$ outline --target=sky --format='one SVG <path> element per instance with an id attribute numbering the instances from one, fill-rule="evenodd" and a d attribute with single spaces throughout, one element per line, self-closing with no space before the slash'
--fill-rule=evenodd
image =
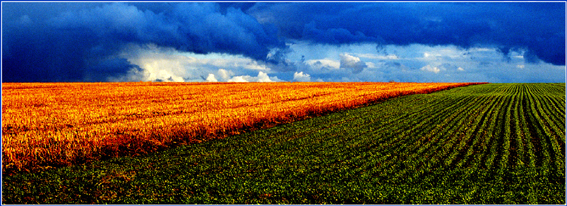
<path id="1" fill-rule="evenodd" d="M 226 2 L 152 2 L 2 2 L 2 82 L 116 82 L 143 81 L 188 82 L 420 82 L 565 82 L 565 2 Z"/>

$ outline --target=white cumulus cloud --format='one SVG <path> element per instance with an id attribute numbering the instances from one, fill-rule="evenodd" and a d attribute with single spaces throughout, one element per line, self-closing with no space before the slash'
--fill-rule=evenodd
<path id="1" fill-rule="evenodd" d="M 206 79 L 207 82 L 217 82 L 219 81 L 215 78 L 214 74 L 209 74 Z"/>
<path id="2" fill-rule="evenodd" d="M 257 78 L 258 78 L 257 81 L 258 82 L 273 82 L 268 75 L 269 74 L 260 71 Z"/>
<path id="3" fill-rule="evenodd" d="M 246 75 L 234 76 L 231 78 L 226 81 L 228 82 L 279 82 L 284 81 L 276 77 L 275 75 L 274 77 L 269 77 L 269 75 L 267 73 L 260 71 L 256 77 L 253 77 L 249 75 Z"/>
<path id="4" fill-rule="evenodd" d="M 341 53 L 343 54 L 339 54 L 340 60 L 340 68 L 345 68 L 352 69 L 352 73 L 357 74 L 355 73 L 360 73 L 363 69 L 367 67 L 366 63 L 362 61 L 361 61 L 359 57 L 352 56 L 346 53 Z"/>
<path id="5" fill-rule="evenodd" d="M 218 69 L 218 72 L 217 72 L 221 79 L 225 81 L 229 80 L 231 77 L 232 76 L 234 75 L 232 71 L 223 69 Z"/>
<path id="6" fill-rule="evenodd" d="M 441 70 L 436 66 L 427 65 L 421 68 L 422 71 L 426 71 L 435 73 L 439 73 Z"/>
<path id="7" fill-rule="evenodd" d="M 293 80 L 296 81 L 303 82 L 307 82 L 311 81 L 311 78 L 309 74 L 301 72 L 295 72 L 294 75 Z"/>
<path id="8" fill-rule="evenodd" d="M 252 78 L 248 75 L 244 76 L 238 76 L 232 77 L 232 78 L 227 81 L 229 82 L 248 82 L 248 80 L 246 79 Z"/>

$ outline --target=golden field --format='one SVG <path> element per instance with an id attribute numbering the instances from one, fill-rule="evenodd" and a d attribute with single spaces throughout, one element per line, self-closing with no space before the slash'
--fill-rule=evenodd
<path id="1" fill-rule="evenodd" d="M 2 170 L 4 174 L 10 174 L 29 171 L 35 171 L 121 156 L 145 154 L 172 146 L 197 142 L 209 139 L 220 138 L 249 130 L 271 126 L 343 109 L 351 108 L 402 95 L 430 92 L 478 83 L 155 83 L 141 82 L 139 83 L 2 83 Z"/>

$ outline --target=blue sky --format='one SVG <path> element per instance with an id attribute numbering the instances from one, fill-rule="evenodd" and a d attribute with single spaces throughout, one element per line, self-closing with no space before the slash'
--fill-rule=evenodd
<path id="1" fill-rule="evenodd" d="M 353 82 L 383 82 L 387 81 L 410 82 L 565 82 L 565 2 L 560 2 L 471 2 L 467 3 L 459 2 L 332 2 L 310 3 L 295 2 L 249 3 L 194 3 L 190 2 L 152 3 L 2 2 L 2 82 L 90 82 L 113 81 L 258 82 L 298 81 Z"/>

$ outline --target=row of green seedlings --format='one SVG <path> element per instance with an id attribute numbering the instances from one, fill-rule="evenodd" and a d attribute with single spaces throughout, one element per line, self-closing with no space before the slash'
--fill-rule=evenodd
<path id="1" fill-rule="evenodd" d="M 490 100 L 489 96 L 485 96 L 473 95 L 474 99 L 469 101 L 471 103 L 467 105 L 463 105 L 466 112 L 462 112 L 460 115 L 461 121 L 456 125 L 461 125 L 459 128 L 455 127 L 440 138 L 437 149 L 432 149 L 428 151 L 430 153 L 441 150 L 443 150 L 434 156 L 433 161 L 438 162 L 443 161 L 445 167 L 451 169 L 462 168 L 457 163 L 462 162 L 462 165 L 469 158 L 465 157 L 461 159 L 457 159 L 461 153 L 465 152 L 465 146 L 469 146 L 468 143 L 472 137 L 474 142 L 479 140 L 476 130 L 480 130 L 479 127 L 486 123 L 486 117 L 491 109 L 494 105 L 494 102 Z M 477 152 L 475 147 L 474 150 L 469 150 L 470 154 Z M 459 137 L 459 134 L 463 133 L 465 132 L 464 137 Z M 468 176 L 473 170 L 467 170 Z M 468 131 L 466 131 L 468 127 L 472 128 Z M 473 138 L 473 134 L 478 137 Z M 478 158 L 480 156 L 474 156 Z M 458 145 L 454 145 L 458 143 Z"/>
<path id="2" fill-rule="evenodd" d="M 486 130 L 487 134 L 485 136 L 486 138 L 482 145 L 483 149 L 480 165 L 481 168 L 485 168 L 489 170 L 493 170 L 494 161 L 498 161 L 496 157 L 503 155 L 499 152 L 508 153 L 502 149 L 502 142 L 507 138 L 503 134 L 502 127 L 506 124 L 503 120 L 503 116 L 505 115 L 506 104 L 510 103 L 508 98 L 503 94 L 506 86 L 501 87 L 492 94 L 491 95 L 497 102 L 496 107 L 492 109 L 492 115 L 490 119 L 489 117 L 490 123 Z M 490 146 L 490 148 L 487 152 L 487 146 Z"/>
<path id="3" fill-rule="evenodd" d="M 565 122 L 564 115 L 562 117 L 561 113 L 565 114 L 564 113 L 564 107 L 557 107 L 555 103 L 562 101 L 564 102 L 564 96 L 556 96 L 548 95 L 553 91 L 547 90 L 543 90 L 539 92 L 538 91 L 538 95 L 533 95 L 533 99 L 530 99 L 536 104 L 531 106 L 533 106 L 537 109 L 535 114 L 543 129 L 545 134 L 556 138 L 552 138 L 551 140 L 554 146 L 558 146 L 555 141 L 564 141 L 563 139 L 565 135 L 563 127 L 565 126 Z"/>
<path id="4" fill-rule="evenodd" d="M 375 138 L 381 135 L 383 142 L 374 142 L 353 143 L 356 145 L 365 145 L 362 147 L 357 147 L 362 151 L 370 149 L 373 151 L 380 151 L 370 155 L 377 157 L 372 163 L 360 165 L 361 167 L 354 170 L 371 170 L 371 173 L 377 173 L 386 174 L 385 169 L 392 168 L 392 165 L 399 162 L 399 160 L 403 155 L 398 153 L 416 141 L 411 138 L 420 136 L 429 131 L 426 129 L 435 129 L 426 127 L 422 129 L 422 126 L 433 119 L 440 121 L 446 118 L 438 117 L 434 114 L 441 115 L 449 115 L 449 112 L 439 112 L 428 115 L 422 115 L 426 112 L 436 112 L 437 109 L 435 109 L 424 107 L 416 107 L 427 111 L 419 111 L 411 113 L 409 116 L 402 116 L 401 121 L 394 123 L 384 124 L 388 127 L 388 131 L 379 130 L 369 134 L 364 134 L 370 139 Z M 360 155 L 354 159 L 366 159 L 371 158 L 364 155 Z M 441 107 L 441 104 L 430 104 L 446 109 L 448 111 L 452 108 Z M 404 172 L 398 172 L 396 174 L 401 177 L 406 174 Z M 358 154 L 355 150 L 350 154 Z M 421 132 L 416 134 L 415 131 Z M 375 164 L 379 164 L 378 168 Z"/>
<path id="5" fill-rule="evenodd" d="M 416 107 L 419 108 L 423 108 L 422 110 L 414 111 L 407 113 L 399 118 L 398 121 L 385 123 L 387 124 L 377 125 L 379 129 L 365 135 L 367 139 L 378 138 L 383 142 L 374 142 L 370 144 L 366 144 L 359 149 L 363 150 L 372 149 L 372 151 L 380 151 L 372 155 L 377 157 L 376 161 L 367 165 L 363 165 L 361 169 L 369 169 L 375 172 L 375 170 L 382 170 L 381 173 L 384 174 L 384 169 L 391 168 L 392 164 L 398 162 L 397 159 L 401 157 L 399 153 L 400 150 L 412 144 L 411 138 L 418 137 L 421 133 L 428 132 L 425 129 L 419 130 L 426 122 L 432 121 L 432 119 L 439 120 L 443 118 L 438 118 L 434 115 L 422 115 L 425 113 L 435 110 L 427 107 L 426 107 Z M 368 157 L 362 156 L 358 159 L 365 159 Z M 376 163 L 380 164 L 380 166 L 376 168 Z M 430 104 L 438 106 L 441 104 Z M 440 114 L 446 114 L 448 113 L 441 112 Z"/>
<path id="6" fill-rule="evenodd" d="M 526 174 L 530 182 L 536 182 L 535 178 L 537 174 L 536 168 L 537 164 L 536 162 L 541 161 L 540 159 L 543 155 L 536 155 L 536 153 L 541 153 L 541 149 L 536 150 L 536 149 L 532 141 L 532 138 L 530 134 L 530 124 L 526 118 L 530 118 L 526 115 L 528 111 L 525 111 L 525 104 L 528 93 L 527 92 L 527 88 L 523 85 L 518 85 L 519 90 L 517 94 L 518 98 L 518 104 L 516 108 L 515 115 L 516 135 L 518 139 L 518 153 L 519 159 L 520 164 L 517 165 L 521 167 L 524 166 L 522 159 L 527 160 L 528 165 L 527 174 Z M 528 197 L 527 197 L 530 203 L 537 203 L 537 197 L 534 197 L 537 193 L 536 189 L 530 184 L 529 186 Z M 527 157 L 525 151 L 527 146 Z"/>
<path id="7" fill-rule="evenodd" d="M 482 136 L 488 136 L 486 129 L 491 123 L 492 116 L 494 112 L 495 107 L 498 105 L 498 101 L 494 99 L 492 95 L 493 93 L 489 93 L 489 95 L 478 96 L 474 104 L 481 106 L 477 107 L 471 110 L 473 116 L 477 114 L 475 119 L 467 124 L 475 129 L 470 129 L 474 132 L 467 133 L 468 138 L 473 138 L 472 143 L 468 144 L 464 144 L 467 142 L 463 142 L 459 145 L 461 150 L 465 146 L 469 146 L 461 161 L 457 163 L 456 167 L 460 168 L 463 167 L 467 167 L 472 168 L 468 171 L 473 171 L 479 168 L 481 162 L 481 158 L 485 155 L 487 148 L 487 144 L 485 141 L 491 139 L 483 139 Z M 478 151 L 482 148 L 482 151 Z"/>
<path id="8" fill-rule="evenodd" d="M 446 160 L 446 157 L 452 148 L 457 139 L 458 129 L 464 127 L 464 122 L 468 119 L 464 117 L 468 117 L 475 116 L 470 107 L 473 106 L 479 107 L 480 105 L 474 103 L 473 96 L 447 96 L 459 100 L 457 103 L 443 99 L 444 105 L 440 105 L 443 110 L 436 110 L 433 111 L 444 115 L 436 116 L 437 120 L 436 122 L 423 122 L 427 126 L 422 130 L 427 132 L 418 136 L 419 137 L 423 137 L 416 142 L 418 144 L 409 144 L 413 147 L 406 152 L 411 155 L 406 159 L 416 159 L 423 164 L 426 164 L 428 168 L 435 168 L 440 166 L 447 167 L 447 164 L 441 166 L 441 161 Z M 446 137 L 448 136 L 456 137 L 451 139 Z M 440 123 L 438 120 L 444 120 Z M 432 129 L 428 131 L 426 128 Z M 445 142 L 449 140 L 449 144 Z"/>
<path id="9" fill-rule="evenodd" d="M 437 149 L 443 145 L 438 143 L 441 138 L 438 134 L 442 134 L 453 133 L 449 130 L 454 130 L 456 127 L 442 127 L 457 117 L 460 112 L 450 112 L 455 110 L 456 105 L 461 105 L 471 99 L 463 98 L 457 103 L 442 99 L 442 101 L 448 105 L 440 104 L 436 104 L 437 108 L 428 108 L 432 114 L 414 113 L 419 114 L 421 118 L 428 117 L 427 119 L 411 118 L 418 121 L 413 123 L 407 122 L 403 124 L 415 126 L 411 129 L 393 132 L 398 135 L 390 138 L 395 145 L 384 149 L 390 154 L 395 155 L 384 155 L 377 160 L 384 166 L 372 168 L 376 173 L 389 174 L 382 169 L 387 168 L 391 168 L 391 173 L 394 177 L 405 178 L 407 171 L 418 171 L 423 174 L 424 170 L 419 169 L 419 164 L 426 165 L 431 168 L 440 161 L 433 160 L 433 164 L 430 162 L 427 163 L 429 157 L 425 157 L 423 152 L 428 151 L 430 152 Z M 428 125 L 439 125 L 434 128 Z M 458 110 L 463 110 L 467 107 L 462 107 Z M 421 131 L 416 134 L 413 130 Z M 434 144 L 434 149 L 430 148 Z M 461 122 L 465 119 L 460 119 Z M 419 151 L 415 152 L 416 148 Z M 409 156 L 408 158 L 402 158 Z M 403 162 L 403 164 L 398 163 Z"/>
<path id="10" fill-rule="evenodd" d="M 390 145 L 397 143 L 396 139 L 385 138 L 390 136 L 383 136 L 383 138 L 379 138 L 379 140 L 384 140 L 383 144 L 373 141 L 373 137 L 377 136 L 381 132 L 374 130 L 364 130 L 364 128 L 368 128 L 368 124 L 361 128 L 357 127 L 363 123 L 371 123 L 372 128 L 375 124 L 374 119 L 370 120 L 367 119 L 362 122 L 354 122 L 344 125 L 346 129 L 339 135 L 334 135 L 337 132 L 330 131 L 323 133 L 322 136 L 333 135 L 330 140 L 336 140 L 332 147 L 337 148 L 341 148 L 340 145 L 348 145 L 339 151 L 333 151 L 333 153 L 337 155 L 333 157 L 334 161 L 331 167 L 323 167 L 331 169 L 331 171 L 321 171 L 321 173 L 326 174 L 333 172 L 338 173 L 337 179 L 347 183 L 354 187 L 364 187 L 365 181 L 347 181 L 354 178 L 361 178 L 365 179 L 371 178 L 365 169 L 378 168 L 382 167 L 375 167 L 376 163 L 385 162 L 381 159 L 376 160 L 371 157 L 377 157 L 388 158 L 388 154 L 380 154 L 381 151 L 385 150 L 391 152 L 387 149 L 394 148 Z M 403 116 L 399 118 L 397 123 L 393 124 L 390 120 L 387 124 L 375 125 L 379 127 L 385 125 L 403 125 L 396 133 L 398 134 L 403 131 L 407 131 L 412 124 L 406 124 L 407 119 L 416 119 L 413 117 L 403 118 L 407 116 Z M 423 117 L 428 117 L 425 115 L 417 115 L 418 113 L 411 114 Z M 366 138 L 350 138 L 348 137 L 359 137 L 362 136 Z M 322 147 L 320 151 L 326 151 L 328 150 Z M 317 173 L 309 173 L 316 177 Z M 365 164 L 368 162 L 372 162 L 375 164 Z M 368 151 L 368 147 L 372 147 L 370 151 Z M 339 170 L 335 169 L 339 166 Z"/>
<path id="11" fill-rule="evenodd" d="M 563 153 L 560 151 L 560 147 L 557 142 L 557 138 L 550 132 L 544 121 L 547 121 L 546 117 L 542 118 L 542 116 L 548 116 L 546 115 L 539 115 L 542 109 L 540 104 L 533 96 L 537 94 L 529 88 L 527 90 L 527 104 L 529 107 L 525 109 L 528 110 L 525 114 L 528 114 L 528 120 L 532 126 L 533 131 L 531 131 L 532 137 L 532 141 L 537 141 L 541 146 L 543 155 L 542 170 L 542 174 L 544 177 L 548 176 L 551 171 L 550 170 L 556 171 L 563 170 L 560 168 L 564 168 L 564 163 L 563 161 L 564 157 L 559 157 Z M 554 164 L 553 166 L 550 164 Z"/>
<path id="12" fill-rule="evenodd" d="M 312 139 L 306 139 L 304 143 L 304 141 L 299 141 L 295 143 L 289 145 L 285 144 L 288 146 L 291 146 L 291 148 L 285 148 L 291 151 L 296 151 L 301 154 L 290 154 L 293 156 L 302 155 L 306 157 L 305 159 L 315 159 L 315 161 L 323 161 L 327 159 L 327 158 L 322 159 L 317 159 L 318 155 L 315 155 L 305 154 L 306 151 L 314 151 L 309 148 L 304 148 L 299 145 L 310 145 L 309 142 L 314 141 L 316 141 Z M 337 171 L 339 179 L 343 178 L 347 178 L 347 176 L 350 176 L 348 170 L 344 169 L 340 170 L 342 171 Z M 307 169 L 305 168 L 300 168 L 297 172 L 297 174 L 295 173 L 290 175 L 302 175 L 300 174 L 302 173 L 305 175 L 309 176 L 309 174 L 316 174 L 308 171 L 301 171 Z M 325 137 L 327 137 L 327 134 L 322 134 L 324 135 L 319 135 L 318 138 Z M 328 149 L 323 148 L 319 148 L 318 151 L 325 151 Z M 336 145 L 336 141 L 333 145 L 336 147 L 341 148 L 340 145 Z M 343 162 L 348 163 L 353 161 L 345 160 L 341 162 Z M 352 135 L 343 135 L 347 137 L 352 137 Z M 352 126 L 357 125 L 354 122 Z M 330 138 L 330 140 L 336 139 L 334 138 Z M 348 150 L 344 151 L 342 152 L 348 152 Z M 325 142 L 327 144 L 331 142 Z M 297 166 L 301 167 L 301 164 Z M 311 158 L 311 157 L 315 157 L 316 158 Z M 286 163 L 290 163 L 292 162 L 288 162 Z M 313 162 L 316 163 L 318 162 Z"/>
<path id="13" fill-rule="evenodd" d="M 417 134 L 408 142 L 402 147 L 395 151 L 401 157 L 397 160 L 389 161 L 393 164 L 400 162 L 407 165 L 397 164 L 398 167 L 405 167 L 408 165 L 415 165 L 398 174 L 400 178 L 407 176 L 406 173 L 416 170 L 422 173 L 433 168 L 440 169 L 447 169 L 447 165 L 442 165 L 441 161 L 446 158 L 446 154 L 451 146 L 443 143 L 448 138 L 443 138 L 448 134 L 454 134 L 456 129 L 461 126 L 465 119 L 461 115 L 465 110 L 471 99 L 469 96 L 468 98 L 457 98 L 452 100 L 443 99 L 444 104 L 438 105 L 438 107 L 432 110 L 438 114 L 431 114 L 432 118 L 422 122 L 421 129 L 422 132 Z M 418 168 L 420 165 L 425 168 Z M 395 170 L 391 171 L 396 175 Z"/>
<path id="14" fill-rule="evenodd" d="M 480 152 L 480 156 L 478 156 L 479 152 L 478 149 L 483 146 L 481 144 L 482 137 L 485 126 L 489 123 L 490 116 L 494 108 L 497 104 L 496 101 L 492 101 L 492 97 L 488 95 L 481 96 L 477 96 L 475 100 L 471 101 L 473 106 L 468 107 L 468 112 L 463 115 L 475 118 L 465 123 L 466 127 L 470 127 L 470 131 L 463 131 L 465 137 L 461 140 L 456 148 L 452 148 L 445 150 L 448 152 L 452 152 L 447 159 L 445 163 L 447 165 L 454 164 L 454 167 L 459 168 L 464 167 L 466 162 L 469 161 L 479 160 L 485 152 Z M 477 159 L 470 160 L 473 155 Z M 456 157 L 462 155 L 461 159 Z M 452 138 L 453 140 L 457 140 L 457 138 Z M 456 165 L 453 161 L 457 161 Z M 473 169 L 467 171 L 475 171 Z M 473 165 L 473 167 L 479 165 Z"/>
<path id="15" fill-rule="evenodd" d="M 331 130 L 322 130 L 311 135 L 311 138 L 307 138 L 296 143 L 290 144 L 288 148 L 284 148 L 291 152 L 290 156 L 304 156 L 315 157 L 322 164 L 321 169 L 323 174 L 332 172 L 334 171 L 324 171 L 330 168 L 340 166 L 342 164 L 347 166 L 355 161 L 352 160 L 352 155 L 359 155 L 358 151 L 352 151 L 359 145 L 361 145 L 365 142 L 357 142 L 357 139 L 349 139 L 352 137 L 356 137 L 373 130 L 368 130 L 366 126 L 361 126 L 365 123 L 357 119 L 359 122 L 349 122 L 353 118 L 348 118 L 345 124 L 346 132 L 339 132 Z M 312 145 L 313 142 L 324 142 L 323 146 L 318 144 L 317 148 L 305 148 L 305 145 Z M 387 118 L 384 120 L 393 120 L 388 118 Z M 347 145 L 347 147 L 340 146 L 342 145 Z M 365 122 L 369 120 L 361 120 Z M 309 153 L 311 151 L 318 151 L 314 152 Z"/>
<path id="16" fill-rule="evenodd" d="M 477 108 L 483 108 L 485 109 L 481 112 L 482 116 L 478 116 L 473 123 L 467 126 L 473 127 L 470 131 L 474 131 L 479 124 L 481 129 L 487 128 L 486 124 L 489 123 L 488 132 L 484 134 L 476 132 L 468 132 L 461 139 L 457 138 L 455 134 L 462 132 L 462 127 L 448 127 L 450 131 L 441 131 L 445 134 L 456 138 L 449 138 L 437 136 L 436 140 L 443 139 L 449 142 L 443 142 L 429 141 L 437 143 L 435 148 L 429 148 L 430 144 L 418 144 L 420 149 L 416 152 L 406 152 L 413 155 L 406 159 L 412 159 L 422 157 L 422 161 L 427 161 L 428 158 L 426 154 L 422 154 L 423 150 L 428 152 L 437 151 L 441 149 L 442 153 L 436 153 L 431 161 L 435 164 L 442 160 L 445 160 L 445 166 L 450 166 L 457 156 L 462 155 L 462 150 L 470 143 L 470 139 L 473 134 L 477 137 L 473 139 L 472 145 L 476 145 L 480 139 L 481 135 L 486 137 L 482 145 L 483 149 L 482 155 L 487 155 L 488 151 L 488 145 L 495 145 L 490 143 L 497 140 L 493 140 L 492 137 L 501 136 L 502 131 L 492 131 L 494 128 L 499 129 L 496 125 L 497 122 L 503 123 L 502 118 L 506 115 L 502 112 L 493 113 L 494 107 L 498 104 L 498 110 L 510 110 L 513 103 L 508 100 L 501 99 L 493 100 L 491 105 L 480 107 L 481 104 L 492 98 L 490 94 L 462 108 L 468 110 L 468 113 L 459 113 L 465 116 L 473 116 L 478 113 Z M 491 168 L 497 155 L 496 146 L 490 147 L 490 157 L 483 157 L 489 161 L 485 163 L 487 167 Z M 460 168 L 469 157 L 475 152 L 476 148 L 470 145 L 464 158 L 456 166 Z M 503 125 L 509 132 L 504 131 L 506 137 L 503 144 L 505 148 L 509 149 L 510 145 L 510 136 L 511 130 L 509 125 Z M 510 153 L 504 152 L 500 167 L 504 167 Z M 490 111 L 494 117 L 488 119 L 493 121 L 485 121 L 487 113 Z M 481 162 L 479 158 L 472 167 L 477 169 Z M 458 123 L 453 125 L 461 125 L 467 118 L 461 118 Z M 470 108 L 469 105 L 475 105 L 476 107 Z M 458 145 L 455 145 L 457 141 L 460 141 Z M 396 174 L 404 175 L 402 172 Z M 509 104 L 501 105 L 506 102 Z M 492 134 L 499 134 L 497 135 L 490 135 Z M 452 152 L 451 155 L 447 153 Z M 452 120 L 450 117 L 448 120 Z"/>
<path id="17" fill-rule="evenodd" d="M 563 127 L 565 126 L 565 90 L 555 90 L 551 87 L 540 88 L 539 94 L 535 96 L 538 101 L 536 101 L 536 107 L 540 109 L 539 112 L 543 113 L 545 112 L 547 114 L 541 114 L 542 117 L 545 118 L 546 122 L 551 128 L 553 133 L 555 133 L 555 136 L 561 136 L 562 139 L 564 135 Z"/>
<path id="18" fill-rule="evenodd" d="M 504 100 L 497 101 L 495 100 L 491 106 L 492 107 L 488 107 L 482 106 L 484 107 L 481 107 L 486 109 L 482 112 L 484 115 L 484 117 L 478 117 L 477 115 L 476 122 L 478 123 L 473 123 L 472 125 L 477 125 L 481 122 L 483 123 L 482 128 L 485 128 L 485 126 L 488 121 L 484 121 L 487 112 L 489 111 L 493 112 L 493 109 L 494 105 L 498 105 L 502 109 L 510 108 L 513 103 L 508 102 L 507 106 L 502 105 L 496 103 L 500 103 Z M 470 135 L 474 134 L 472 133 L 468 133 L 465 135 L 469 135 L 469 137 L 465 137 L 465 139 L 460 142 L 458 150 L 450 149 L 444 150 L 447 151 L 453 151 L 453 152 L 450 156 L 451 158 L 455 157 L 458 151 L 463 149 L 464 145 L 468 145 L 467 141 L 470 141 Z M 471 105 L 468 105 L 464 108 L 470 109 L 470 113 L 465 115 L 465 116 L 470 115 L 480 107 L 476 103 L 484 102 L 488 99 L 486 98 L 491 98 L 490 96 L 486 96 L 481 100 L 472 105 L 477 105 L 477 107 L 472 109 L 471 109 L 467 107 Z M 430 149 L 426 146 L 424 146 L 421 144 L 416 144 L 421 146 L 420 147 L 421 149 L 422 147 L 424 152 L 427 148 L 427 151 L 431 152 L 432 151 L 437 151 L 438 148 L 442 146 L 449 145 L 449 144 L 438 143 L 436 149 Z M 402 168 L 397 168 L 392 171 L 394 175 L 398 174 L 401 178 L 405 176 L 404 171 L 406 171 L 407 170 L 402 170 L 402 172 L 401 173 L 398 169 L 404 169 Z M 420 157 L 417 155 L 425 156 L 420 153 L 411 153 L 410 151 L 410 154 L 414 154 L 413 158 L 414 157 Z M 470 147 L 467 151 L 468 156 L 472 155 L 473 149 L 472 151 Z M 442 155 L 437 155 L 438 159 L 441 159 L 447 155 L 445 154 L 440 154 Z M 477 144 L 476 143 L 480 138 L 481 137 L 473 139 L 473 144 Z M 484 149 L 483 154 L 488 152 L 487 149 L 486 145 L 490 145 L 489 144 L 485 144 L 485 148 Z M 448 132 L 448 134 L 452 134 L 455 133 L 455 128 L 453 128 L 451 132 Z M 393 164 L 399 159 L 394 159 L 390 162 Z M 458 166 L 461 167 L 464 161 L 460 161 L 462 162 L 459 162 Z M 447 148 L 454 148 L 454 141 L 453 143 L 449 143 L 453 145 Z M 495 152 L 493 148 L 491 148 L 491 152 L 495 155 Z M 481 161 L 477 161 L 476 166 L 481 163 Z M 448 165 L 452 162 L 446 162 L 446 165 Z M 494 129 L 494 127 L 495 121 L 492 122 Z M 450 159 L 446 161 L 452 161 L 452 159 Z M 493 133 L 493 131 L 492 130 L 489 134 Z M 414 159 L 411 157 L 407 159 Z M 498 114 L 494 114 L 495 117 Z M 413 165 L 417 165 L 414 162 Z M 475 131 L 474 129 L 471 131 Z M 425 161 L 427 160 L 423 160 L 421 161 Z M 468 171 L 472 171 L 474 170 L 470 170 Z M 460 119 L 463 120 L 465 119 Z M 475 133 L 478 134 L 480 133 Z M 422 158 L 425 159 L 427 158 Z M 383 172 L 385 171 L 380 171 Z"/>

